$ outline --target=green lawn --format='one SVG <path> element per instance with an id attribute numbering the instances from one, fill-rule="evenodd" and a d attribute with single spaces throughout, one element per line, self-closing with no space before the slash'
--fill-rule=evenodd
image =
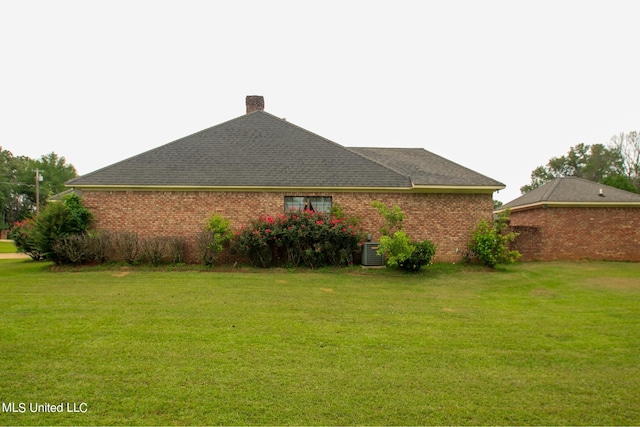
<path id="1" fill-rule="evenodd" d="M 4 411 L 0 413 L 0 425 L 266 425 L 628 425 L 640 422 L 640 264 L 591 262 L 517 264 L 496 273 L 478 268 L 438 265 L 419 275 L 394 274 L 382 270 L 264 271 L 217 272 L 103 268 L 51 272 L 47 264 L 21 260 L 0 260 L 0 398 Z M 30 404 L 67 404 L 87 412 L 30 412 Z M 25 413 L 8 413 L 9 402 L 25 405 Z"/>
<path id="2" fill-rule="evenodd" d="M 3 253 L 16 253 L 16 248 L 13 242 L 14 241 L 0 241 L 0 254 Z"/>

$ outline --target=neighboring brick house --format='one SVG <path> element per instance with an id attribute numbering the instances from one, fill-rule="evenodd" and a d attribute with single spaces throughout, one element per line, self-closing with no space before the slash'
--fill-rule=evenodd
<path id="1" fill-rule="evenodd" d="M 502 206 L 496 213 L 510 208 L 510 225 L 512 230 L 520 233 L 514 243 L 513 248 L 521 252 L 523 260 L 578 260 L 583 259 L 629 261 L 640 261 L 640 195 L 575 177 L 557 178 Z"/>
<path id="2" fill-rule="evenodd" d="M 67 186 L 81 193 L 85 204 L 96 216 L 96 228 L 135 231 L 141 236 L 180 235 L 187 238 L 189 258 L 194 259 L 195 238 L 211 215 L 219 214 L 231 219 L 231 226 L 236 229 L 263 214 L 273 214 L 310 205 L 317 210 L 327 210 L 336 202 L 348 212 L 362 218 L 362 226 L 377 240 L 382 219 L 370 203 L 378 199 L 389 206 L 398 205 L 405 214 L 404 228 L 413 239 L 431 239 L 437 246 L 436 260 L 452 262 L 461 259 L 473 229 L 481 219 L 491 219 L 493 207 L 493 192 L 504 188 L 503 184 L 422 149 L 412 148 L 346 148 L 264 111 L 263 97 L 249 96 L 247 100 L 247 114 L 69 181 Z"/>

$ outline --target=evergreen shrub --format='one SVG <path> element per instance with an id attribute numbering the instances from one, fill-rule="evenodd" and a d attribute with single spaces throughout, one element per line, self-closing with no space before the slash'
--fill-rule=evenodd
<path id="1" fill-rule="evenodd" d="M 17 250 L 30 256 L 34 261 L 38 261 L 42 259 L 42 254 L 35 242 L 35 221 L 32 219 L 25 219 L 15 223 L 9 233 L 9 237 L 13 240 Z"/>
<path id="2" fill-rule="evenodd" d="M 76 238 L 72 241 L 62 242 L 71 236 L 85 234 L 93 221 L 93 217 L 90 211 L 84 207 L 80 198 L 74 194 L 69 194 L 60 202 L 48 203 L 34 219 L 17 223 L 12 231 L 11 235 L 19 250 L 30 255 L 34 260 L 45 259 L 52 261 L 58 264 L 63 264 L 70 261 L 63 252 L 68 252 L 74 260 L 78 257 L 77 252 L 80 246 L 86 243 L 84 238 Z"/>

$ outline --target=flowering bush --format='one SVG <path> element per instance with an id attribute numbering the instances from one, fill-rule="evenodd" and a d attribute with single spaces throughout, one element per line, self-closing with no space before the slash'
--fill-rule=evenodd
<path id="1" fill-rule="evenodd" d="M 275 216 L 263 215 L 251 222 L 236 233 L 235 244 L 236 250 L 247 258 L 252 264 L 263 267 L 269 267 L 275 258 L 285 258 L 290 265 L 297 266 L 302 265 L 312 268 L 316 268 L 327 265 L 343 265 L 351 263 L 351 255 L 359 246 L 363 239 L 363 233 L 356 220 L 345 215 L 336 215 L 329 213 L 322 213 L 306 210 L 292 210 L 287 213 Z"/>

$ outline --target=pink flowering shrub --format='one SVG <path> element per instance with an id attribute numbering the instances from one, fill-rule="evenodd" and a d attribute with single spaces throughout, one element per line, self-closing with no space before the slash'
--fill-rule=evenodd
<path id="1" fill-rule="evenodd" d="M 352 261 L 352 253 L 360 247 L 364 234 L 356 219 L 343 214 L 322 213 L 306 210 L 292 210 L 287 213 L 275 216 L 263 215 L 251 222 L 236 233 L 235 248 L 253 264 L 265 268 L 271 266 L 276 259 L 285 260 L 288 265 L 315 268 L 330 265 L 349 265 Z"/>

